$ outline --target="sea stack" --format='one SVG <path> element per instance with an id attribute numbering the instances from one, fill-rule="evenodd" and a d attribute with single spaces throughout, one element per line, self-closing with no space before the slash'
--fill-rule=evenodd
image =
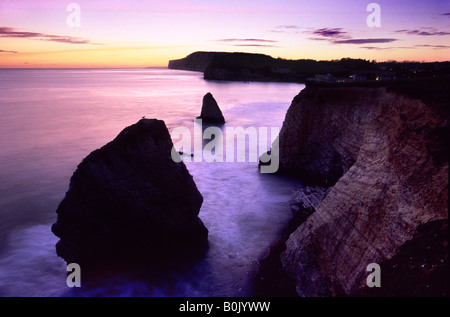
<path id="1" fill-rule="evenodd" d="M 206 249 L 208 231 L 198 216 L 203 199 L 186 167 L 183 162 L 176 163 L 170 156 L 173 145 L 168 131 L 163 121 L 155 119 L 144 119 L 126 128 L 112 141 L 101 148 L 92 152 L 81 162 L 71 178 L 69 189 L 57 209 L 57 221 L 52 227 L 52 232 L 60 238 L 56 246 L 57 254 L 69 263 L 73 262 L 88 265 L 106 262 L 136 260 L 140 262 L 155 262 L 167 259 L 183 259 L 188 255 L 199 254 Z"/>
<path id="2" fill-rule="evenodd" d="M 201 119 L 204 121 L 202 122 L 220 124 L 226 123 L 223 115 L 216 101 L 212 95 L 212 94 L 208 92 L 203 98 L 203 100 L 201 114 L 197 119 Z"/>

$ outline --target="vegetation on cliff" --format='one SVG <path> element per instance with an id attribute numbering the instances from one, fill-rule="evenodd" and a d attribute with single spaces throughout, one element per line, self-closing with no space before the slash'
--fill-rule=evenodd
<path id="1" fill-rule="evenodd" d="M 379 62 L 361 59 L 343 58 L 338 60 L 320 61 L 309 59 L 290 60 L 281 58 L 275 58 L 262 54 L 234 52 L 195 52 L 182 59 L 169 61 L 169 68 L 204 72 L 204 79 L 216 80 L 259 81 L 304 82 L 310 79 L 317 80 L 315 76 L 321 74 L 326 77 L 319 77 L 318 80 L 332 81 L 357 81 L 408 78 L 428 78 L 447 77 L 450 72 L 450 62 L 421 63 L 417 62 L 397 62 L 393 61 Z"/>

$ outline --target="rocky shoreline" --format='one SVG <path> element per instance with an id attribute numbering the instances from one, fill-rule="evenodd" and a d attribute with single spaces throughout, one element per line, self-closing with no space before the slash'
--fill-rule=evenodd
<path id="1" fill-rule="evenodd" d="M 280 168 L 278 172 L 299 178 L 304 185 L 295 192 L 290 203 L 292 218 L 268 256 L 260 262 L 260 269 L 254 281 L 255 296 L 311 297 L 332 296 L 449 296 L 448 285 L 442 282 L 448 275 L 448 154 L 450 80 L 434 80 L 348 85 L 309 85 L 294 98 L 288 110 L 277 142 Z M 56 246 L 57 254 L 69 263 L 74 262 L 90 266 L 110 261 L 135 260 L 142 263 L 158 263 L 184 262 L 190 257 L 200 257 L 208 247 L 208 230 L 198 216 L 203 198 L 184 163 L 173 161 L 173 145 L 165 123 L 156 119 L 144 119 L 124 129 L 114 140 L 90 154 L 81 162 L 71 178 L 69 189 L 57 209 L 57 220 L 51 231 L 61 239 Z M 382 269 L 382 288 L 368 289 L 366 285 L 367 265 L 378 263 Z M 203 108 L 212 107 L 212 119 L 223 122 L 224 118 L 212 96 L 207 95 Z M 202 108 L 202 117 L 211 119 L 211 111 Z"/>
<path id="2" fill-rule="evenodd" d="M 315 210 L 315 209 L 327 194 L 330 188 L 326 187 L 312 186 L 306 186 L 300 188 L 294 192 L 293 196 L 289 203 L 289 206 L 292 213 L 292 217 L 287 226 L 283 230 L 279 239 L 270 249 L 269 255 L 260 261 L 260 267 L 254 281 L 254 291 L 256 297 L 297 297 L 294 280 L 287 274 L 283 268 L 280 258 L 281 254 L 286 250 L 286 242 L 289 237 Z"/>
<path id="3" fill-rule="evenodd" d="M 281 172 L 296 176 L 310 184 L 315 181 L 323 187 L 329 179 L 332 185 L 308 217 L 295 215 L 279 241 L 272 249 L 268 257 L 262 261 L 259 273 L 255 281 L 256 295 L 264 296 L 448 296 L 448 287 L 442 280 L 447 277 L 448 243 L 446 235 L 448 218 L 448 165 L 447 134 L 449 126 L 448 108 L 444 105 L 448 99 L 448 80 L 444 81 L 397 83 L 389 87 L 381 85 L 310 85 L 294 99 L 289 109 L 280 134 L 279 144 Z M 370 263 L 379 263 L 382 270 L 382 287 L 369 289 L 366 285 L 366 266 Z M 307 203 L 307 199 L 297 193 L 299 200 Z"/>

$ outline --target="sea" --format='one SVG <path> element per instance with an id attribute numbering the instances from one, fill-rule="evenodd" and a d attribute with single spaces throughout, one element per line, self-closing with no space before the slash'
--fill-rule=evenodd
<path id="1" fill-rule="evenodd" d="M 199 215 L 209 231 L 209 249 L 201 259 L 184 267 L 170 270 L 157 278 L 150 278 L 141 270 L 129 269 L 120 273 L 104 268 L 104 275 L 85 281 L 81 267 L 81 287 L 69 287 L 67 283 L 67 263 L 56 255 L 55 245 L 58 239 L 49 229 L 56 220 L 56 209 L 68 189 L 70 177 L 84 157 L 114 139 L 122 130 L 143 118 L 156 118 L 164 121 L 170 133 L 181 126 L 194 132 L 196 117 L 200 115 L 203 96 L 209 92 L 214 96 L 226 120 L 225 127 L 261 129 L 274 127 L 281 128 L 287 110 L 292 100 L 305 86 L 299 83 L 276 83 L 211 81 L 203 80 L 203 73 L 159 68 L 142 68 L 138 69 L 0 69 L 0 296 L 13 297 L 128 296 L 157 297 L 245 297 L 254 295 L 253 281 L 258 269 L 260 260 L 266 256 L 291 217 L 289 202 L 293 193 L 301 184 L 294 179 L 276 174 L 259 172 L 258 163 L 248 158 L 244 161 L 197 161 L 185 159 L 185 163 L 204 199 Z"/>

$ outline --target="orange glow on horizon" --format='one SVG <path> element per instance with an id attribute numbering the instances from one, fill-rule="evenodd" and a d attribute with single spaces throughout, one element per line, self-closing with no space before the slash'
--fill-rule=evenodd
<path id="1" fill-rule="evenodd" d="M 36 51 L 27 53 L 11 52 L 1 52 L 0 68 L 131 68 L 154 67 L 167 67 L 169 60 L 182 58 L 196 51 L 209 51 L 203 47 L 199 49 L 190 47 L 134 47 L 96 48 L 60 51 Z M 275 58 L 298 59 L 330 60 L 344 58 L 359 58 L 381 62 L 391 60 L 404 61 L 433 62 L 449 61 L 449 56 L 446 50 L 429 49 L 425 59 L 423 51 L 405 50 L 392 51 L 388 54 L 384 51 L 369 51 L 365 54 L 356 55 L 350 50 L 333 48 L 339 55 L 330 56 L 326 50 L 307 51 L 303 50 L 285 50 L 272 53 L 268 52 L 248 51 L 249 52 L 256 52 L 269 55 Z M 247 51 L 245 50 L 225 50 L 222 51 Z"/>
<path id="2" fill-rule="evenodd" d="M 168 56 L 188 54 L 190 49 L 165 46 L 159 47 L 98 47 L 86 49 L 61 50 L 31 51 L 34 47 L 30 47 L 30 52 L 26 53 L 14 52 L 1 52 L 0 67 L 5 68 L 124 68 L 147 67 L 166 67 L 168 63 Z"/>
<path id="3" fill-rule="evenodd" d="M 403 61 L 434 62 L 450 61 L 450 5 L 434 0 L 427 1 L 407 0 L 403 4 L 381 1 L 382 27 L 371 27 L 367 26 L 367 4 L 356 0 L 302 2 L 286 0 L 272 1 L 227 2 L 215 0 L 199 0 L 195 2 L 122 0 L 78 0 L 81 9 L 80 26 L 73 27 L 66 21 L 70 16 L 64 4 L 49 0 L 1 0 L 0 5 L 0 68 L 87 68 L 150 67 L 167 67 L 169 60 L 182 58 L 196 51 L 214 51 L 260 53 L 276 58 L 293 59 L 334 60 L 344 58 L 359 58 L 381 62 L 389 60 Z"/>

